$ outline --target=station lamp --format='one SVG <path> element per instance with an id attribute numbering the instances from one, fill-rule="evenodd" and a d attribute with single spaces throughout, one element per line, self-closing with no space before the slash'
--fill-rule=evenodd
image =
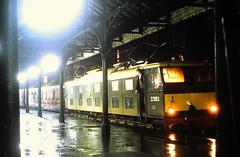
<path id="1" fill-rule="evenodd" d="M 17 77 L 19 83 L 25 83 L 27 79 L 27 74 L 24 72 L 20 72 Z"/>
<path id="2" fill-rule="evenodd" d="M 84 7 L 84 3 L 87 0 L 35 0 L 23 0 L 20 5 L 20 15 L 21 23 L 24 24 L 33 30 L 38 32 L 47 33 L 59 32 L 66 28 L 71 26 L 83 13 Z"/>
<path id="3" fill-rule="evenodd" d="M 58 56 L 51 54 L 47 54 L 49 55 L 44 56 L 41 61 L 40 63 L 41 73 L 44 74 L 53 72 L 58 70 L 60 66 L 60 60 Z"/>

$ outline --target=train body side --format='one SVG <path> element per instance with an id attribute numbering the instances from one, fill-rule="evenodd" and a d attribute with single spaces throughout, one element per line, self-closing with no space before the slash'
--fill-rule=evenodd
<path id="1" fill-rule="evenodd" d="M 113 68 L 108 70 L 108 108 L 109 118 L 111 122 L 117 122 L 123 124 L 143 126 L 149 128 L 160 127 L 167 131 L 176 130 L 199 130 L 203 131 L 214 128 L 216 124 L 217 108 L 215 91 L 214 86 L 214 79 L 213 75 L 214 71 L 211 64 L 205 63 L 170 62 L 169 62 L 156 62 L 158 63 L 145 64 L 119 69 Z M 77 79 L 70 81 L 64 83 L 65 108 L 69 112 L 83 113 L 100 119 L 102 118 L 103 99 L 102 89 L 102 70 L 96 69 Z M 60 105 L 60 94 L 59 85 L 45 86 L 41 88 L 42 93 L 42 110 L 48 110 L 59 111 Z M 140 106 L 138 95 L 135 91 L 137 84 L 137 74 L 136 70 L 140 68 L 144 73 L 144 111 Z M 29 88 L 29 108 L 38 108 L 38 88 Z M 20 106 L 24 107 L 26 101 L 24 96 L 26 93 L 25 89 L 20 89 Z M 194 106 L 194 111 L 190 111 L 189 105 Z"/>
<path id="2" fill-rule="evenodd" d="M 42 110 L 47 110 L 59 112 L 60 106 L 60 89 L 59 85 L 52 85 L 48 86 L 45 86 L 41 87 L 41 106 Z M 38 88 L 36 87 L 29 87 L 28 92 L 28 102 L 29 108 L 35 109 L 38 108 Z M 19 99 L 20 107 L 25 108 L 27 103 L 26 94 L 27 94 L 26 89 L 22 88 L 23 89 L 19 89 L 19 95 L 20 101 Z"/>

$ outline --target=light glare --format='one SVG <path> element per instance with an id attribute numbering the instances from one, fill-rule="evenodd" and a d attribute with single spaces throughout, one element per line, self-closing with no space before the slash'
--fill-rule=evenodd
<path id="1" fill-rule="evenodd" d="M 41 64 L 41 68 L 43 73 L 47 73 L 56 71 L 56 69 L 57 71 L 60 65 L 60 61 L 58 57 L 54 55 L 50 55 L 52 54 L 46 56 L 42 59 Z"/>
<path id="2" fill-rule="evenodd" d="M 26 82 L 27 78 L 27 74 L 22 72 L 23 73 L 19 73 L 17 77 L 18 81 L 21 83 L 22 83 Z"/>
<path id="3" fill-rule="evenodd" d="M 175 111 L 174 110 L 171 106 L 168 110 L 168 113 L 172 115 L 172 113 L 173 115 Z"/>
<path id="4" fill-rule="evenodd" d="M 84 7 L 84 0 L 26 0 L 23 2 L 22 9 L 22 22 L 24 23 L 33 29 L 44 32 L 48 32 L 57 31 L 61 30 L 71 25 L 82 12 Z"/>
<path id="5" fill-rule="evenodd" d="M 39 68 L 35 66 L 31 66 L 27 71 L 27 74 L 28 78 L 33 79 L 37 78 L 40 74 L 40 72 Z"/>

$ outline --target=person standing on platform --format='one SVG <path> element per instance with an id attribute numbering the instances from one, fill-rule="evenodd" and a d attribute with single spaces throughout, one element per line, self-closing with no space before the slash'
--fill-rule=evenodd
<path id="1" fill-rule="evenodd" d="M 140 108 L 140 118 L 144 117 L 143 116 L 144 111 L 145 112 L 144 97 L 144 74 L 142 69 L 138 69 L 136 70 L 137 72 L 137 82 L 136 86 L 135 93 L 138 94 L 138 100 Z"/>

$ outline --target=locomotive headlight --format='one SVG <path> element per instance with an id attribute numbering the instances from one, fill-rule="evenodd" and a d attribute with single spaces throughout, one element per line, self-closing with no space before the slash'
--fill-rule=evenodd
<path id="1" fill-rule="evenodd" d="M 173 115 L 175 111 L 173 107 L 169 107 L 168 109 L 168 113 L 171 115 Z"/>
<path id="2" fill-rule="evenodd" d="M 211 105 L 210 107 L 210 111 L 213 113 L 217 113 L 218 111 L 218 107 L 215 105 Z"/>

